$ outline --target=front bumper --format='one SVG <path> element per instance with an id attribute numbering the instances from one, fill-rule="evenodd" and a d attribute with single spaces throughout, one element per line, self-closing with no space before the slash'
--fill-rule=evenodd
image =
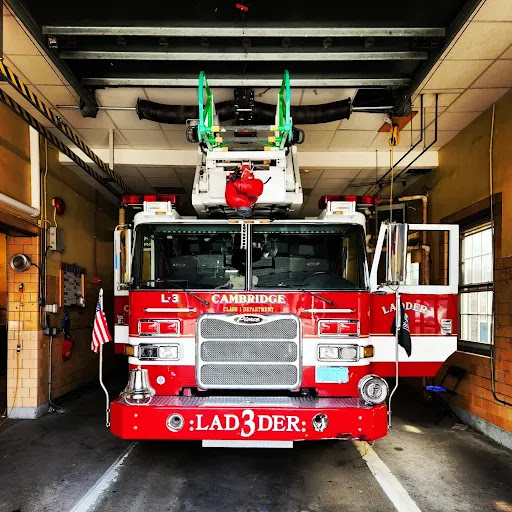
<path id="1" fill-rule="evenodd" d="M 111 404 L 111 432 L 124 439 L 197 440 L 266 441 L 291 441 L 333 439 L 358 439 L 372 441 L 387 435 L 387 412 L 386 405 L 370 406 L 355 398 L 316 398 L 260 397 L 201 397 L 155 396 L 150 405 L 129 405 L 120 397 Z M 184 421 L 183 427 L 177 432 L 167 428 L 167 418 L 173 414 L 180 414 Z M 325 414 L 329 420 L 326 428 L 321 433 L 313 428 L 313 418 L 319 414 Z"/>

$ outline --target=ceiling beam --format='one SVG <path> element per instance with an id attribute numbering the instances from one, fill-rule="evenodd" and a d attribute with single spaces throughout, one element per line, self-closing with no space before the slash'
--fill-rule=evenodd
<path id="1" fill-rule="evenodd" d="M 280 26 L 239 27 L 229 26 L 169 26 L 165 27 L 151 26 L 112 26 L 51 25 L 43 27 L 43 34 L 56 36 L 60 35 L 67 36 L 143 36 L 166 37 L 276 37 L 386 37 L 445 37 L 445 29 L 441 27 L 337 27 L 327 26 L 323 27 L 307 26 L 294 27 Z"/>
<path id="2" fill-rule="evenodd" d="M 347 77 L 317 77 L 313 78 L 291 78 L 290 82 L 293 87 L 313 88 L 322 87 L 348 87 L 352 88 L 373 87 L 396 87 L 405 86 L 410 83 L 410 78 L 372 77 L 357 78 Z M 99 87 L 198 87 L 198 77 L 177 77 L 87 77 L 82 80 L 85 85 Z M 208 82 L 211 87 L 281 87 L 282 77 L 271 78 L 245 77 L 241 78 L 234 77 L 222 78 L 209 77 Z"/>
<path id="3" fill-rule="evenodd" d="M 86 117 L 95 117 L 98 110 L 98 106 L 95 98 L 90 91 L 85 88 L 67 65 L 66 63 L 59 59 L 56 51 L 52 50 L 47 47 L 46 40 L 42 33 L 41 29 L 27 10 L 22 0 L 5 0 L 9 9 L 29 33 L 34 42 L 39 48 L 39 50 L 45 53 L 63 77 L 69 84 L 80 98 L 82 105 L 83 103 L 82 114 Z"/>
<path id="4" fill-rule="evenodd" d="M 83 50 L 61 51 L 59 55 L 61 59 L 74 60 L 80 59 L 85 60 L 127 60 L 150 61 L 221 61 L 252 62 L 271 61 L 275 62 L 284 61 L 310 61 L 314 62 L 323 61 L 385 61 L 408 60 L 428 60 L 428 52 L 420 51 L 329 51 L 234 51 L 169 51 L 164 49 L 159 51 L 97 50 Z"/>
<path id="5" fill-rule="evenodd" d="M 375 169 L 376 165 L 380 168 L 389 168 L 390 152 L 385 150 L 379 151 L 369 150 L 365 151 L 331 152 L 322 151 L 314 152 L 302 151 L 298 150 L 298 162 L 301 169 L 328 169 L 332 168 L 363 169 Z M 144 167 L 149 166 L 158 166 L 193 167 L 197 166 L 198 153 L 197 149 L 185 150 L 151 150 L 117 149 L 115 153 L 115 165 L 127 165 Z M 439 166 L 438 152 L 433 149 L 424 154 L 413 164 L 411 168 L 433 168 Z M 401 163 L 400 168 L 404 167 L 420 154 L 420 151 L 413 151 L 408 154 Z M 59 161 L 65 165 L 75 165 L 67 155 L 59 154 Z M 109 149 L 95 149 L 96 153 L 103 158 L 108 159 Z M 397 151 L 394 155 L 397 160 L 405 155 L 405 151 Z"/>

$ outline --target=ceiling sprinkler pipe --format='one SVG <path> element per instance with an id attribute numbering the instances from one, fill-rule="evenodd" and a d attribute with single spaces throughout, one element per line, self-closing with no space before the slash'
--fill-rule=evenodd
<path id="1" fill-rule="evenodd" d="M 291 106 L 291 114 L 294 124 L 311 124 L 324 123 L 344 119 L 349 119 L 352 111 L 351 98 L 325 104 L 315 105 Z M 145 119 L 157 122 L 171 124 L 185 124 L 188 119 L 197 119 L 199 115 L 198 106 L 174 105 L 161 104 L 138 98 L 136 109 L 139 119 Z M 259 102 L 255 102 L 253 106 L 253 122 L 260 124 L 273 124 L 275 120 L 275 105 Z M 220 122 L 235 119 L 236 115 L 236 109 L 234 101 L 224 101 L 215 105 L 216 114 Z"/>

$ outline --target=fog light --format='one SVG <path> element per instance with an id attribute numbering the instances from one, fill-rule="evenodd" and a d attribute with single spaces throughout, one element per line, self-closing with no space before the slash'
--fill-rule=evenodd
<path id="1" fill-rule="evenodd" d="M 169 346 L 160 346 L 158 350 L 158 355 L 159 359 L 177 360 L 178 358 L 178 346 L 176 345 L 171 345 Z"/>
<path id="2" fill-rule="evenodd" d="M 174 413 L 176 414 L 171 414 L 167 419 L 166 421 L 166 425 L 169 430 L 173 432 L 179 432 L 182 428 L 184 424 L 184 419 L 180 414 Z"/>
<path id="3" fill-rule="evenodd" d="M 358 350 L 356 347 L 352 346 L 348 346 L 344 347 L 340 347 L 340 358 L 344 360 L 357 360 L 358 358 Z"/>
<path id="4" fill-rule="evenodd" d="M 339 350 L 337 346 L 320 345 L 318 355 L 319 353 L 319 358 L 320 360 L 339 359 Z"/>
<path id="5" fill-rule="evenodd" d="M 329 423 L 328 416 L 325 414 L 321 413 L 315 415 L 312 420 L 312 425 L 315 431 L 320 432 L 321 432 L 325 431 Z"/>
<path id="6" fill-rule="evenodd" d="M 387 382 L 377 375 L 370 374 L 363 377 L 359 382 L 358 389 L 360 396 L 366 403 L 374 405 L 380 404 L 384 402 L 389 394 L 389 390 Z"/>

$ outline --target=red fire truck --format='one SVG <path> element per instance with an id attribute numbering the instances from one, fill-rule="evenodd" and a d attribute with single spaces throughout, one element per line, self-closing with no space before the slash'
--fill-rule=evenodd
<path id="1" fill-rule="evenodd" d="M 174 196 L 130 196 L 124 199 L 126 208 L 140 210 L 130 219 L 123 219 L 115 234 L 115 352 L 127 355 L 130 373 L 127 387 L 111 405 L 111 431 L 124 439 L 202 440 L 204 446 L 291 446 L 294 441 L 329 439 L 375 440 L 386 435 L 389 424 L 390 383 L 394 390 L 400 377 L 433 377 L 457 346 L 458 226 L 382 222 L 377 233 L 374 201 L 367 198 L 326 197 L 319 217 L 295 219 L 294 212 L 302 204 L 302 191 L 289 110 L 289 82 L 279 92 L 275 126 L 225 127 L 216 124 L 215 106 L 204 78 L 199 89 L 200 119 L 187 128 L 200 143 L 192 200 L 198 217 L 180 216 Z M 427 256 L 435 251 L 445 258 L 436 285 L 424 278 Z M 396 326 L 410 332 L 410 347 L 401 346 Z M 225 136 L 231 129 L 235 137 Z"/>

